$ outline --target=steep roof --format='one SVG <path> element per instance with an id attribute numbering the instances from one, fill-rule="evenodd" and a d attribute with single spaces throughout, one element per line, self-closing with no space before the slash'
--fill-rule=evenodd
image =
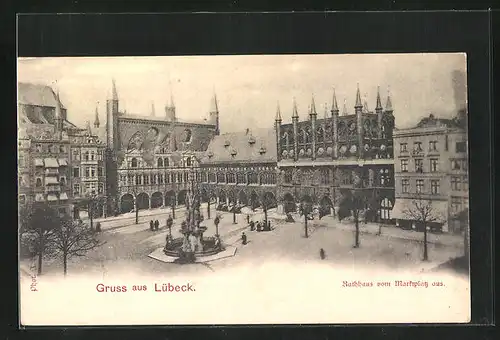
<path id="1" fill-rule="evenodd" d="M 432 114 L 431 113 L 428 117 L 422 118 L 416 127 L 419 128 L 444 126 L 452 128 L 453 127 L 461 127 L 459 122 L 456 117 L 454 118 L 442 118 L 436 117 Z"/>
<path id="2" fill-rule="evenodd" d="M 248 129 L 247 131 L 227 133 L 214 137 L 210 143 L 202 159 L 202 164 L 231 163 L 252 163 L 277 162 L 276 134 L 274 129 L 264 129 Z"/>
<path id="3" fill-rule="evenodd" d="M 18 102 L 19 104 L 39 106 L 50 107 L 56 107 L 56 96 L 53 90 L 50 86 L 37 84 L 18 82 Z M 61 108 L 65 108 L 64 107 L 61 102 Z"/>

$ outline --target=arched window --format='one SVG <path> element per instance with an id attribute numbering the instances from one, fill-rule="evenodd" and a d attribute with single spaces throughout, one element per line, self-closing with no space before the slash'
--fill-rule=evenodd
<path id="1" fill-rule="evenodd" d="M 36 187 L 41 187 L 42 186 L 42 182 L 40 178 L 37 178 L 36 181 Z"/>
<path id="2" fill-rule="evenodd" d="M 192 165 L 191 158 L 186 158 L 186 166 L 190 167 Z"/>
<path id="3" fill-rule="evenodd" d="M 318 143 L 322 143 L 324 140 L 324 131 L 322 127 L 319 127 L 317 131 L 316 138 L 316 139 Z"/>
<path id="4" fill-rule="evenodd" d="M 163 167 L 163 160 L 162 158 L 158 158 L 157 163 L 157 167 Z"/>
<path id="5" fill-rule="evenodd" d="M 305 129 L 304 131 L 303 129 L 299 131 L 298 136 L 298 143 L 301 144 L 305 143 L 305 138 L 306 134 Z"/>
<path id="6" fill-rule="evenodd" d="M 60 185 L 64 187 L 66 185 L 66 181 L 64 177 L 61 177 L 60 180 Z"/>
<path id="7" fill-rule="evenodd" d="M 90 155 L 89 151 L 86 151 L 84 154 L 84 160 L 87 161 L 89 160 L 89 153 Z"/>
<path id="8" fill-rule="evenodd" d="M 133 168 L 137 168 L 138 166 L 138 162 L 136 158 L 132 158 L 131 163 L 131 167 Z"/>
<path id="9" fill-rule="evenodd" d="M 164 158 L 163 163 L 164 163 L 164 167 L 168 167 L 169 165 L 169 159 L 168 158 Z"/>
<path id="10" fill-rule="evenodd" d="M 91 151 L 90 156 L 90 158 L 92 161 L 95 160 L 95 152 L 93 151 Z"/>

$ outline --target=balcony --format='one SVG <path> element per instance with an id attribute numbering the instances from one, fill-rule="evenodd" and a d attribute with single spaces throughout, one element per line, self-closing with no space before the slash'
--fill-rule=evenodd
<path id="1" fill-rule="evenodd" d="M 56 176 L 60 173 L 59 172 L 58 168 L 46 168 L 45 171 L 45 175 L 49 175 Z"/>
<path id="2" fill-rule="evenodd" d="M 49 185 L 45 187 L 45 193 L 49 193 L 60 192 L 61 190 L 61 186 L 59 185 Z"/>

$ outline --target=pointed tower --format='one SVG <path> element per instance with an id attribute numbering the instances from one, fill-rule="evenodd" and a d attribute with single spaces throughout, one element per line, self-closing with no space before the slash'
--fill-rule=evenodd
<path id="1" fill-rule="evenodd" d="M 62 139 L 63 125 L 63 120 L 64 120 L 62 111 L 61 106 L 59 91 L 55 94 L 56 103 L 54 120 L 56 129 L 56 134 L 58 139 Z"/>
<path id="2" fill-rule="evenodd" d="M 100 126 L 99 116 L 98 112 L 98 108 L 96 105 L 95 113 L 94 128 L 98 129 Z"/>
<path id="3" fill-rule="evenodd" d="M 346 100 L 344 97 L 344 100 L 342 114 L 344 116 L 348 115 L 347 104 L 346 105 Z"/>
<path id="4" fill-rule="evenodd" d="M 155 108 L 154 101 L 152 101 L 151 106 L 151 114 L 150 112 L 151 117 L 155 117 Z"/>
<path id="5" fill-rule="evenodd" d="M 281 126 L 282 120 L 280 106 L 278 100 L 275 121 L 275 129 L 276 139 L 277 151 L 278 159 L 281 159 L 281 147 L 280 143 L 281 139 Z"/>
<path id="6" fill-rule="evenodd" d="M 214 90 L 213 96 L 210 103 L 209 119 L 209 123 L 215 126 L 215 135 L 220 135 L 219 116 L 218 102 L 217 97 L 215 92 Z"/>
<path id="7" fill-rule="evenodd" d="M 173 95 L 171 91 L 170 96 L 170 101 L 165 107 L 166 120 L 173 122 L 177 121 L 176 114 L 176 110 L 173 98 Z"/>
<path id="8" fill-rule="evenodd" d="M 332 119 L 333 141 L 333 151 L 332 156 L 335 160 L 337 158 L 338 146 L 338 123 L 339 109 L 337 103 L 335 89 L 333 90 L 332 109 L 331 111 L 332 115 Z M 345 100 L 344 101 L 344 114 L 345 116 L 347 110 Z"/>
<path id="9" fill-rule="evenodd" d="M 377 125 L 378 131 L 377 135 L 379 139 L 380 138 L 382 137 L 382 127 L 383 109 L 381 101 L 380 92 L 380 87 L 379 85 L 377 89 L 377 93 L 376 106 L 375 111 L 377 115 Z"/>
<path id="10" fill-rule="evenodd" d="M 388 96 L 387 98 L 385 112 L 392 114 L 393 112 L 393 107 L 391 98 L 390 91 L 388 91 Z"/>
<path id="11" fill-rule="evenodd" d="M 119 105 L 119 101 L 116 86 L 115 80 L 112 78 L 112 91 L 111 98 L 108 98 L 106 104 L 106 136 L 108 148 L 112 151 L 119 147 L 118 143 L 118 125 Z"/>
<path id="12" fill-rule="evenodd" d="M 357 86 L 356 101 L 355 106 L 356 122 L 358 138 L 358 150 L 357 154 L 359 159 L 363 158 L 362 157 L 364 144 L 363 117 L 363 106 L 360 93 L 359 84 Z"/>
<path id="13" fill-rule="evenodd" d="M 295 97 L 293 99 L 293 108 L 292 119 L 294 138 L 293 137 L 294 142 L 294 160 L 298 160 L 298 121 L 299 119 L 297 105 Z"/>
<path id="14" fill-rule="evenodd" d="M 92 131 L 90 122 L 91 121 L 87 120 L 86 125 L 86 131 L 87 135 L 91 136 L 92 135 Z"/>
<path id="15" fill-rule="evenodd" d="M 367 98 L 368 97 L 366 93 L 364 95 L 363 108 L 363 112 L 365 113 L 369 113 L 368 103 Z"/>
<path id="16" fill-rule="evenodd" d="M 314 95 L 312 95 L 310 110 L 311 130 L 312 134 L 311 138 L 312 150 L 312 159 L 314 160 L 316 157 L 316 132 L 317 114 L 314 97 Z"/>

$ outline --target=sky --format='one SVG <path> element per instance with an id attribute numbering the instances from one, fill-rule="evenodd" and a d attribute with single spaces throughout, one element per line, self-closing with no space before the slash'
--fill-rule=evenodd
<path id="1" fill-rule="evenodd" d="M 358 84 L 363 98 L 367 100 L 369 110 L 375 109 L 377 88 L 380 87 L 383 107 L 390 92 L 397 128 L 409 127 L 431 113 L 441 117 L 452 117 L 457 110 L 455 97 L 465 98 L 465 94 L 455 94 L 452 80 L 454 71 L 466 72 L 466 55 L 459 53 L 412 54 L 305 55 L 197 56 L 137 57 L 84 57 L 18 58 L 18 81 L 49 85 L 59 91 L 61 100 L 68 112 L 68 120 L 83 128 L 88 120 L 93 122 L 97 106 L 101 122 L 105 122 L 105 101 L 110 97 L 112 78 L 116 81 L 120 110 L 132 114 L 150 116 L 153 104 L 156 117 L 165 117 L 164 108 L 172 95 L 179 120 L 200 121 L 207 118 L 211 100 L 215 91 L 218 100 L 221 132 L 241 131 L 247 128 L 273 127 L 278 102 L 284 123 L 291 122 L 293 99 L 296 99 L 301 120 L 307 119 L 309 106 L 314 96 L 318 117 L 323 117 L 326 103 L 330 111 L 334 89 L 340 110 L 345 102 L 349 112 L 352 113 Z"/>

